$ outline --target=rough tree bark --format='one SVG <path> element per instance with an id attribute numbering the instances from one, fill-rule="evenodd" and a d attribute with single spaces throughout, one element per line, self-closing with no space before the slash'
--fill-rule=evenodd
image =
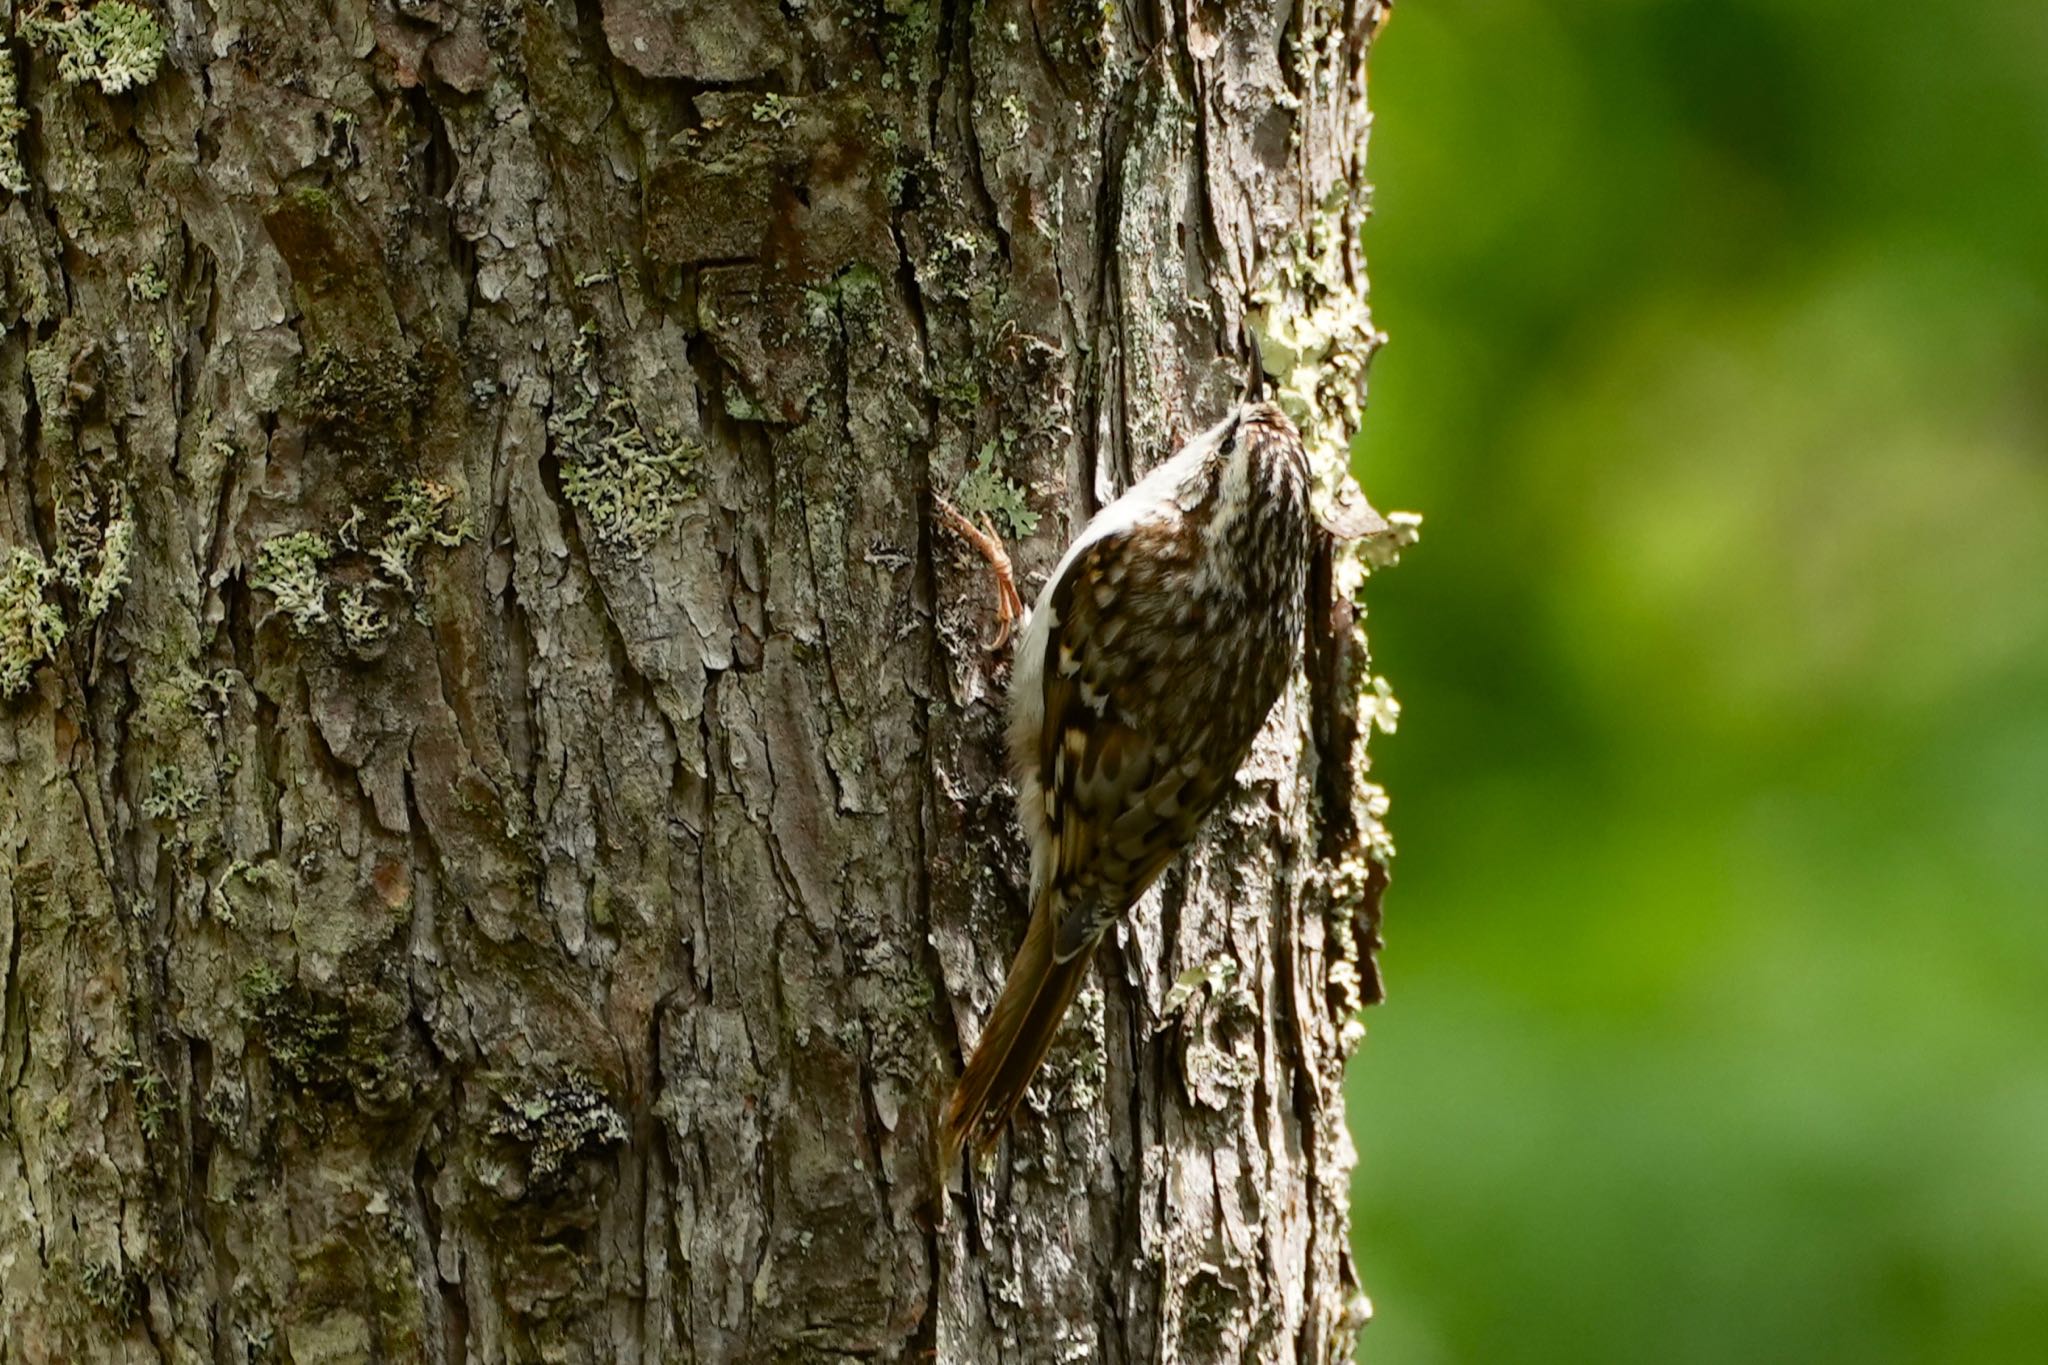
<path id="1" fill-rule="evenodd" d="M 1362 302 L 1364 62 L 1378 0 L 984 0 L 0 0 L 0 693 L 0 1360 L 1337 1360 L 1363 1314 L 1349 1259 L 1341 1067 L 1372 984 L 1374 792 L 1353 780 L 1362 654 L 1343 631 L 1320 640 L 1209 837 L 1118 934 L 1010 1142 L 965 1191 L 937 1192 L 934 1112 L 1022 934 L 1024 860 L 1002 771 L 983 570 L 931 516 L 935 490 L 997 521 L 1032 589 L 1083 515 L 1242 391 L 1250 334 L 1326 460 L 1339 459 L 1373 336 Z"/>

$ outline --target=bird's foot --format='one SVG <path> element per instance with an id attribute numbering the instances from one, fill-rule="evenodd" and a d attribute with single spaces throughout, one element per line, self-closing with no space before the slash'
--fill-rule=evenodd
<path id="1" fill-rule="evenodd" d="M 985 514 L 980 525 L 972 521 L 944 497 L 934 494 L 935 502 L 948 525 L 984 557 L 993 572 L 996 582 L 996 607 L 998 627 L 995 639 L 986 646 L 991 651 L 1000 650 L 1010 639 L 1016 622 L 1024 615 L 1024 605 L 1015 583 L 1011 561 L 993 524 Z"/>

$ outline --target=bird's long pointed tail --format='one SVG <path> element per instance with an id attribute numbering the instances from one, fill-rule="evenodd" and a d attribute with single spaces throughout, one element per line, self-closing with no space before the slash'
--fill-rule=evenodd
<path id="1" fill-rule="evenodd" d="M 992 1145 L 1026 1091 L 1084 977 L 1093 954 L 1093 943 L 1064 962 L 1055 961 L 1056 919 L 1043 906 L 1034 918 L 987 1024 L 949 1102 L 941 1127 L 942 1168 L 950 1168 L 960 1149 L 971 1142 L 978 1151 Z"/>

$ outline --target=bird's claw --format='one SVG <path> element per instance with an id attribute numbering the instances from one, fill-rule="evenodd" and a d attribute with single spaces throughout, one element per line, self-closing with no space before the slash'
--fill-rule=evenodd
<path id="1" fill-rule="evenodd" d="M 1015 623 L 1024 613 L 1024 604 L 1016 587 L 1011 561 L 993 524 L 985 514 L 980 525 L 972 521 L 943 496 L 934 494 L 935 502 L 949 526 L 980 553 L 988 563 L 996 579 L 998 629 L 995 639 L 986 646 L 991 651 L 1001 650 L 1011 637 Z"/>

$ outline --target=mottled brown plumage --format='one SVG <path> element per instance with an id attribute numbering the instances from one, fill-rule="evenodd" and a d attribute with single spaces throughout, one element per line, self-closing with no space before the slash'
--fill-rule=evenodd
<path id="1" fill-rule="evenodd" d="M 1032 915 L 1026 938 L 945 1115 L 942 1131 L 948 1149 L 992 1143 L 1020 1101 L 1104 934 L 1190 841 L 1217 803 L 1293 669 L 1301 634 L 1310 527 L 1309 470 L 1299 436 L 1279 409 L 1259 403 L 1241 407 L 1163 464 L 1089 523 L 1042 590 L 1018 646 L 1011 691 L 1010 742 L 1023 826 L 1033 850 Z"/>

